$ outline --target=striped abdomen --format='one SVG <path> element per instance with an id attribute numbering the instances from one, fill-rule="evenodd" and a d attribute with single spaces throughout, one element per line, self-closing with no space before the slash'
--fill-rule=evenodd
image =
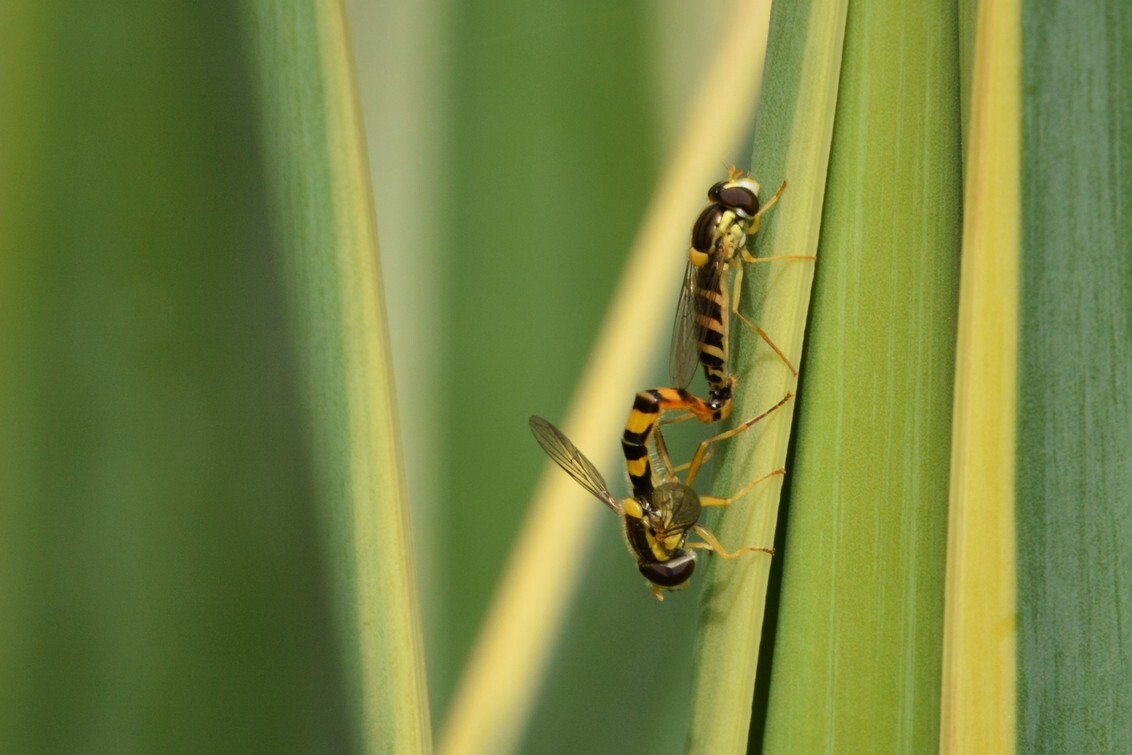
<path id="1" fill-rule="evenodd" d="M 635 496 L 647 500 L 654 490 L 653 473 L 648 451 L 647 442 L 655 428 L 662 413 L 668 411 L 687 411 L 703 422 L 714 422 L 723 416 L 722 410 L 682 389 L 674 388 L 657 388 L 642 391 L 636 395 L 633 406 L 628 418 L 622 440 L 627 469 Z"/>
<path id="2" fill-rule="evenodd" d="M 695 290 L 695 309 L 699 335 L 699 357 L 709 389 L 710 403 L 716 408 L 731 398 L 731 384 L 728 367 L 728 344 L 727 297 L 722 276 L 703 270 L 699 275 L 707 285 L 698 285 Z"/>

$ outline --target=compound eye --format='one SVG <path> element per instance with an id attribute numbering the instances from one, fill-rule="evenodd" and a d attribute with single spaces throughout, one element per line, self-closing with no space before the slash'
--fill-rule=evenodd
<path id="1" fill-rule="evenodd" d="M 744 217 L 751 218 L 759 212 L 759 201 L 756 193 L 750 187 L 739 185 L 734 185 L 723 189 L 719 193 L 718 202 L 732 209 Z"/>
<path id="2" fill-rule="evenodd" d="M 712 248 L 715 240 L 715 232 L 723 212 L 718 205 L 713 204 L 705 208 L 693 226 L 691 242 L 693 248 L 700 252 L 708 253 Z"/>
<path id="3" fill-rule="evenodd" d="M 710 187 L 707 194 L 708 199 L 716 202 L 720 200 L 720 194 L 727 182 L 725 181 L 720 181 Z"/>
<path id="4" fill-rule="evenodd" d="M 658 586 L 671 589 L 685 584 L 691 577 L 695 568 L 695 554 L 691 551 L 677 551 L 674 558 L 662 563 L 639 564 L 638 567 L 641 574 L 650 582 Z"/>

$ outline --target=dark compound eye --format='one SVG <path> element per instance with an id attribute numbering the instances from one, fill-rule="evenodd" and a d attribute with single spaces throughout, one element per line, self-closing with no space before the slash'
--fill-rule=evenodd
<path id="1" fill-rule="evenodd" d="M 708 199 L 712 201 L 719 201 L 720 193 L 727 182 L 725 181 L 720 181 L 709 188 L 707 195 Z"/>
<path id="2" fill-rule="evenodd" d="M 693 226 L 691 244 L 697 251 L 708 252 L 712 247 L 716 228 L 723 212 L 716 203 L 705 208 Z"/>
<path id="3" fill-rule="evenodd" d="M 748 218 L 754 217 L 759 211 L 759 201 L 757 196 L 749 187 L 738 185 L 721 189 L 717 201 Z"/>
<path id="4" fill-rule="evenodd" d="M 670 588 L 682 585 L 690 579 L 695 569 L 695 554 L 690 551 L 678 551 L 675 557 L 663 563 L 638 564 L 638 568 L 641 574 L 650 582 L 661 587 Z"/>

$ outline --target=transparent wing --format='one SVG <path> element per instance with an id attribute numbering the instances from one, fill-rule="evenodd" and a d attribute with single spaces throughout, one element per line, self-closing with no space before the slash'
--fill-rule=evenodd
<path id="1" fill-rule="evenodd" d="M 716 317 L 716 313 L 706 313 L 701 310 L 709 300 L 702 296 L 702 292 L 719 290 L 723 267 L 717 260 L 717 256 L 713 255 L 711 261 L 703 267 L 697 267 L 690 262 L 687 264 L 678 302 L 670 350 L 670 378 L 674 387 L 685 388 L 691 383 L 700 359 L 700 347 L 707 335 L 708 322 Z M 726 317 L 728 313 L 724 312 L 718 316 Z"/>
<path id="2" fill-rule="evenodd" d="M 680 482 L 668 452 L 666 442 L 659 426 L 654 429 L 652 434 L 653 442 L 653 450 L 650 457 L 653 463 L 654 474 L 657 469 L 662 470 L 658 475 L 663 483 Z"/>
<path id="3" fill-rule="evenodd" d="M 608 490 L 608 486 L 596 468 L 573 444 L 564 434 L 548 421 L 538 416 L 531 416 L 529 422 L 534 437 L 549 457 L 553 460 L 577 482 L 616 513 L 621 513 L 621 504 Z"/>
<path id="4" fill-rule="evenodd" d="M 699 360 L 699 348 L 703 329 L 696 315 L 696 287 L 699 269 L 689 261 L 686 268 L 679 295 L 671 341 L 669 371 L 673 387 L 686 388 L 694 377 Z"/>

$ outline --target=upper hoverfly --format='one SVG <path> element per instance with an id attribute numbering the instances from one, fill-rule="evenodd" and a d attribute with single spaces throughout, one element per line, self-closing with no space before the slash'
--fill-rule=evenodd
<path id="1" fill-rule="evenodd" d="M 749 263 L 782 260 L 813 260 L 813 256 L 784 256 L 756 258 L 746 249 L 747 239 L 758 231 L 762 215 L 776 203 L 786 187 L 785 181 L 770 200 L 760 208 L 758 182 L 731 166 L 726 180 L 714 184 L 707 193 L 710 203 L 700 214 L 693 227 L 688 261 L 677 307 L 670 352 L 670 373 L 674 386 L 686 387 L 693 378 L 697 364 L 702 364 L 709 388 L 709 403 L 728 416 L 735 381 L 728 368 L 729 308 L 732 314 L 754 330 L 775 352 L 796 376 L 797 371 L 786 355 L 761 329 L 738 311 L 743 269 L 738 260 Z M 729 287 L 726 273 L 732 268 L 735 273 Z"/>
<path id="2" fill-rule="evenodd" d="M 647 580 L 654 597 L 663 601 L 663 591 L 679 590 L 687 586 L 695 568 L 695 549 L 711 550 L 723 558 L 731 558 L 746 552 L 775 553 L 771 548 L 745 547 L 733 552 L 726 551 L 712 533 L 698 523 L 702 507 L 728 505 L 746 493 L 756 483 L 784 472 L 778 470 L 750 483 L 732 498 L 701 497 L 688 485 L 680 481 L 673 469 L 660 434 L 655 432 L 657 455 L 662 464 L 664 481 L 659 485 L 652 485 L 650 468 L 648 488 L 636 490 L 633 497 L 618 499 L 609 491 L 608 486 L 596 468 L 559 429 L 543 418 L 533 415 L 529 421 L 533 435 L 545 452 L 579 484 L 620 517 L 626 544 L 641 573 Z M 688 541 L 692 531 L 701 541 Z M 688 477 L 694 477 L 695 470 L 690 468 Z"/>

